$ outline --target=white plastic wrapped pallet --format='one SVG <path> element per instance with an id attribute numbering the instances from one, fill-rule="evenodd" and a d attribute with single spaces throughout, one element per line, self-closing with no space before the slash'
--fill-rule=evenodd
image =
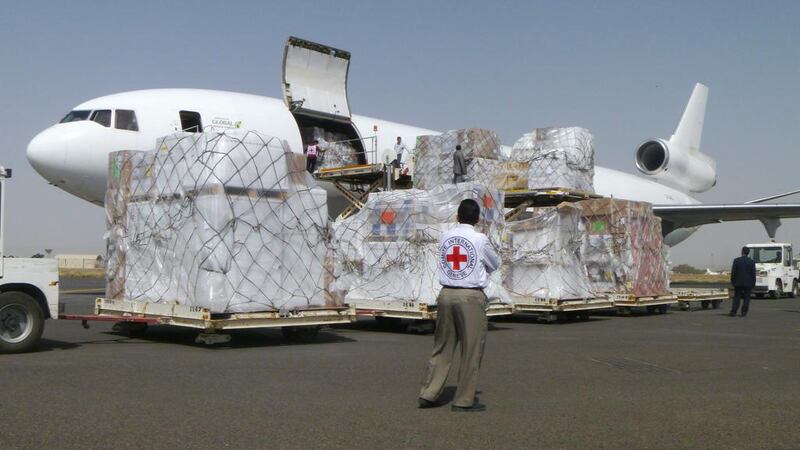
<path id="1" fill-rule="evenodd" d="M 531 298 L 556 299 L 560 300 L 590 298 L 594 295 L 580 252 L 582 238 L 581 215 L 579 209 L 569 203 L 563 203 L 557 207 L 543 207 L 535 208 L 525 218 L 506 223 L 505 245 L 503 271 L 503 284 L 512 296 Z"/>
<path id="2" fill-rule="evenodd" d="M 497 186 L 498 175 L 503 171 L 506 157 L 503 153 L 502 145 L 496 134 L 489 130 L 472 128 L 448 131 L 439 135 L 419 136 L 416 143 L 414 169 L 414 188 L 429 190 L 441 185 L 453 184 L 453 170 L 454 166 L 453 155 L 456 145 L 461 145 L 467 164 L 466 182 L 475 182 L 488 186 Z"/>
<path id="3" fill-rule="evenodd" d="M 528 165 L 527 178 L 529 189 L 555 188 L 563 188 L 593 193 L 594 160 L 593 145 L 593 137 L 589 131 L 580 127 L 554 128 L 536 128 L 533 131 L 522 136 L 514 145 L 511 152 L 511 160 Z"/>
<path id="4" fill-rule="evenodd" d="M 113 297 L 150 302 L 177 302 L 188 305 L 208 307 L 214 313 L 248 312 L 305 308 L 330 304 L 331 299 L 327 292 L 328 273 L 325 266 L 328 249 L 327 196 L 304 169 L 302 156 L 291 153 L 285 142 L 257 133 L 237 130 L 220 133 L 180 133 L 160 139 L 153 158 L 131 157 L 130 153 L 112 154 L 107 207 L 109 219 L 109 279 L 115 279 Z M 115 178 L 114 165 L 123 160 L 128 170 Z M 143 183 L 150 183 L 150 187 L 143 189 Z"/>
<path id="5" fill-rule="evenodd" d="M 357 214 L 333 224 L 337 276 L 336 289 L 344 295 L 347 303 L 358 305 L 358 301 L 379 299 L 399 302 L 410 301 L 434 305 L 441 287 L 438 282 L 438 247 L 441 234 L 455 225 L 455 216 L 459 203 L 466 198 L 476 199 L 481 207 L 481 220 L 477 228 L 487 235 L 495 247 L 499 248 L 504 224 L 502 192 L 486 188 L 476 183 L 461 183 L 457 185 L 440 186 L 430 191 L 414 189 L 371 194 L 364 207 Z M 499 284 L 499 273 L 495 273 L 487 293 L 492 300 L 509 303 L 510 299 Z"/>

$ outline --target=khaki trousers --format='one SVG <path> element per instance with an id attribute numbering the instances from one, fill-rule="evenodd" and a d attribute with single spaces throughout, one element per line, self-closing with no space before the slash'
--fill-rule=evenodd
<path id="1" fill-rule="evenodd" d="M 420 393 L 421 398 L 431 401 L 436 401 L 442 391 L 448 375 L 457 344 L 461 344 L 461 365 L 458 377 L 458 384 L 453 404 L 457 406 L 468 407 L 474 403 L 480 366 L 483 356 L 488 324 L 485 311 L 486 297 L 482 291 L 470 289 L 460 289 L 442 288 L 437 300 L 437 316 L 434 346 L 428 366 L 425 385 Z"/>

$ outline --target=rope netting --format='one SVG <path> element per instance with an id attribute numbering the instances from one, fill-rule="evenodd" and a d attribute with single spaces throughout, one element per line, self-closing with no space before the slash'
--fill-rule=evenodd
<path id="1" fill-rule="evenodd" d="M 589 131 L 580 127 L 569 127 L 565 128 L 538 128 L 522 136 L 514 145 L 511 152 L 511 160 L 526 166 L 527 187 L 531 189 L 552 188 L 563 188 L 593 193 L 594 162 L 593 137 Z"/>
<path id="2" fill-rule="evenodd" d="M 583 233 L 580 210 L 572 204 L 563 203 L 556 207 L 544 207 L 534 208 L 518 219 L 506 223 L 503 252 L 503 286 L 514 296 L 554 299 L 578 299 L 595 297 L 580 251 Z"/>
<path id="3" fill-rule="evenodd" d="M 498 180 L 503 174 L 502 168 L 506 159 L 503 155 L 501 142 L 493 131 L 475 128 L 451 130 L 439 135 L 418 136 L 416 143 L 413 186 L 418 189 L 429 190 L 441 185 L 452 184 L 454 164 L 453 157 L 456 145 L 461 145 L 467 165 L 467 173 L 463 180 L 467 182 L 475 182 L 488 186 L 499 186 Z"/>
<path id="4" fill-rule="evenodd" d="M 156 150 L 149 152 L 122 151 L 111 153 L 106 203 L 108 236 L 108 298 L 158 302 L 177 301 L 185 305 L 209 307 L 215 313 L 284 310 L 331 304 L 332 298 L 326 293 L 331 274 L 326 268 L 328 233 L 327 195 L 305 171 L 302 155 L 293 155 L 285 142 L 255 132 L 228 131 L 199 133 L 178 133 L 159 139 Z"/>
<path id="5" fill-rule="evenodd" d="M 333 230 L 336 260 L 336 289 L 345 296 L 345 302 L 358 300 L 379 299 L 420 302 L 434 305 L 441 286 L 438 281 L 438 256 L 440 235 L 455 225 L 457 209 L 461 201 L 468 198 L 476 200 L 481 207 L 481 219 L 476 228 L 487 235 L 496 249 L 500 247 L 504 225 L 503 195 L 501 191 L 487 188 L 477 183 L 459 183 L 439 186 L 429 191 L 414 189 L 372 193 L 365 205 L 357 214 L 333 224 Z M 490 298 L 509 301 L 499 285 L 499 273 L 487 293 Z"/>
<path id="6" fill-rule="evenodd" d="M 668 254 L 664 249 L 660 219 L 653 214 L 652 206 L 647 203 L 604 198 L 600 199 L 583 200 L 576 204 L 580 207 L 584 229 L 582 248 L 583 259 L 595 292 L 629 293 L 638 296 L 669 295 L 669 277 Z"/>

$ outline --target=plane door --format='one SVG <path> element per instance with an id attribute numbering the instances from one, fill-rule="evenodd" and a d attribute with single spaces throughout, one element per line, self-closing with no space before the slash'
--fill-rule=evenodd
<path id="1" fill-rule="evenodd" d="M 347 80 L 351 54 L 348 52 L 294 37 L 290 37 L 286 43 L 283 62 L 283 91 L 285 103 L 297 123 L 304 146 L 317 139 L 324 149 L 332 144 L 336 144 L 337 158 L 332 158 L 331 152 L 324 152 L 323 168 L 330 168 L 335 160 L 344 165 L 354 164 L 364 164 L 375 159 L 375 137 L 367 138 L 369 142 L 365 143 L 356 126 L 352 123 L 347 91 Z"/>
<path id="2" fill-rule="evenodd" d="M 346 122 L 350 122 L 351 115 L 347 95 L 347 80 L 351 53 L 290 36 L 285 47 L 283 65 L 283 92 L 286 105 L 294 113 Z"/>

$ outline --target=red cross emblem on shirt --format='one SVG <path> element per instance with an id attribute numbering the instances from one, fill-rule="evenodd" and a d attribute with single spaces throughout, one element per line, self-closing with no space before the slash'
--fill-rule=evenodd
<path id="1" fill-rule="evenodd" d="M 467 262 L 469 256 L 460 253 L 461 249 L 458 245 L 452 247 L 452 253 L 448 253 L 446 257 L 447 262 L 452 264 L 453 270 L 457 271 L 461 270 L 461 263 Z"/>

